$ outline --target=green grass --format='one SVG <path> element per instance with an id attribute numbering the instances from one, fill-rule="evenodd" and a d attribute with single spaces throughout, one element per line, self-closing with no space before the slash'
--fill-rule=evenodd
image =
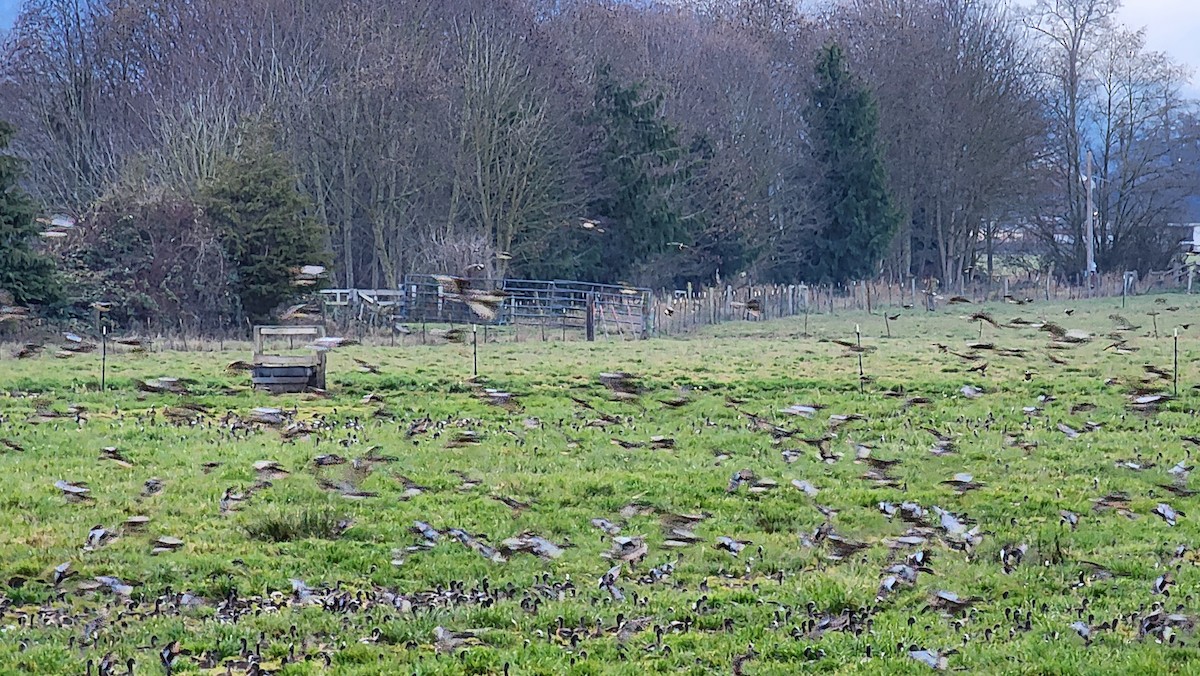
<path id="1" fill-rule="evenodd" d="M 26 449 L 0 453 L 0 673 L 79 673 L 107 652 L 136 660 L 136 674 L 162 673 L 154 646 L 178 639 L 187 652 L 176 671 L 195 671 L 201 656 L 238 660 L 243 638 L 273 668 L 289 653 L 330 656 L 286 665 L 283 673 L 501 673 L 508 663 L 513 673 L 725 673 L 751 643 L 757 654 L 744 673 L 914 673 L 925 669 L 896 647 L 958 648 L 949 665 L 987 673 L 1200 673 L 1195 637 L 1183 630 L 1172 645 L 1141 637 L 1128 616 L 1159 601 L 1193 614 L 1200 575 L 1193 554 L 1172 562 L 1177 545 L 1200 545 L 1200 507 L 1157 486 L 1189 451 L 1181 436 L 1196 435 L 1198 325 L 1180 333 L 1180 396 L 1152 415 L 1131 411 L 1127 391 L 1148 363 L 1171 369 L 1173 327 L 1195 320 L 1200 304 L 1186 296 L 1135 299 L 1122 311 L 1110 300 L 1079 302 L 1067 317 L 1063 305 L 959 305 L 934 313 L 911 310 L 892 322 L 889 340 L 880 314 L 813 315 L 803 336 L 803 320 L 720 325 L 688 340 L 490 343 L 480 346 L 480 370 L 489 385 L 517 394 L 522 409 L 513 413 L 477 399 L 470 384 L 470 346 L 356 347 L 330 354 L 330 399 L 249 392 L 247 376 L 222 370 L 243 351 L 109 355 L 108 392 L 98 392 L 99 356 L 0 361 L 0 435 Z M 986 535 L 969 554 L 930 540 L 934 573 L 876 604 L 882 568 L 901 557 L 883 543 L 909 527 L 876 508 L 881 500 L 936 505 L 977 522 Z M 982 350 L 987 375 L 965 371 L 973 364 L 935 346 L 966 353 L 981 331 L 966 315 L 983 308 L 1000 320 L 1043 318 L 1096 335 L 1090 343 L 1054 352 L 1068 364 L 1050 362 L 1047 332 L 983 325 L 982 340 L 1029 351 L 1023 358 Z M 518 552 L 499 564 L 445 536 L 430 550 L 404 551 L 422 540 L 409 530 L 418 519 L 442 530 L 458 527 L 493 545 L 529 530 L 566 548 L 553 562 Z M 318 487 L 312 458 L 323 453 L 359 458 L 371 448 L 398 461 L 377 465 L 360 487 L 378 496 L 352 501 Z M 650 554 L 618 581 L 626 601 L 616 603 L 597 583 L 609 567 L 610 538 L 589 524 L 599 516 L 647 539 Z M 742 400 L 738 407 L 814 438 L 827 432 L 829 414 L 861 413 L 867 420 L 841 426 L 829 447 L 845 456 L 829 465 L 798 439 L 776 443 L 725 401 Z M 293 603 L 292 579 L 303 580 L 319 599 L 343 592 L 373 598 L 385 591 L 409 595 L 414 612 L 379 605 L 358 611 Z M 703 542 L 678 550 L 666 548 L 657 515 L 620 513 L 631 502 L 654 510 L 710 514 L 695 530 Z M 800 543 L 826 520 L 815 504 L 835 509 L 834 529 L 872 546 L 840 562 Z M 286 441 L 275 428 L 230 425 L 257 406 L 278 406 L 320 429 Z M 612 634 L 563 643 L 554 636 L 557 624 L 613 627 L 621 614 L 654 620 L 622 646 Z M 251 488 L 258 460 L 275 460 L 289 471 L 225 516 L 218 506 L 224 490 Z M 894 488 L 867 483 L 849 441 L 869 443 L 878 458 L 901 459 Z M 869 608 L 871 621 L 859 630 L 804 637 L 811 607 L 817 616 Z M 595 376 L 614 369 L 637 373 L 646 389 L 638 403 L 612 402 Z M 89 552 L 82 548 L 93 525 L 117 529 L 133 514 L 152 517 L 148 527 Z M 960 618 L 922 610 L 938 588 L 984 599 Z M 479 644 L 453 655 L 432 648 L 435 627 L 482 630 Z M 766 493 L 725 492 L 731 475 L 744 467 L 780 484 Z M 141 394 L 135 378 L 190 378 L 191 395 Z M 1121 615 L 1123 622 L 1085 646 L 1069 625 L 1091 614 L 1095 626 Z M 108 574 L 135 586 L 130 603 L 80 584 Z M 1142 327 L 1126 333 L 1133 355 L 1107 349 L 1115 311 Z M 851 339 L 860 324 L 868 383 L 860 393 L 857 358 L 825 338 Z M 1136 519 L 1092 509 L 1092 498 L 1125 491 Z M 235 623 L 222 618 L 218 604 L 230 594 L 261 599 Z M 88 483 L 94 502 L 69 504 L 54 484 L 57 479 Z M 957 436 L 957 454 L 935 458 L 926 426 Z M 1005 575 L 998 552 L 1010 542 L 1029 545 L 1024 563 Z M 940 481 L 969 471 L 985 487 L 959 496 Z M 675 449 L 623 448 L 610 439 L 644 442 L 657 434 L 675 438 Z M 185 591 L 205 599 L 204 606 L 181 610 L 155 598 Z M 778 410 L 798 402 L 824 405 L 813 419 L 791 418 Z M 1084 561 L 1099 563 L 1118 575 L 1078 584 Z M 68 560 L 79 574 L 55 589 L 47 582 L 53 567 Z M 1169 569 L 1177 581 L 1169 599 L 1150 593 L 1153 580 Z M 722 535 L 751 542 L 738 559 L 712 545 Z M 569 396 L 581 397 L 620 422 L 604 428 Z M 180 550 L 151 556 L 152 540 L 169 534 L 185 541 Z M 165 413 L 185 403 L 203 404 L 209 412 L 181 422 Z M 1159 501 L 1186 513 L 1173 528 L 1151 513 Z M 882 392 L 900 386 L 932 403 L 911 407 Z M 84 412 L 38 423 L 27 420 L 44 406 Z M 670 561 L 677 566 L 663 582 L 641 583 L 637 578 Z M 462 429 L 480 432 L 483 443 L 456 447 L 446 443 Z M 658 403 L 692 387 L 692 402 L 675 410 Z M 424 435 L 406 436 L 411 422 L 428 417 L 438 424 Z M 133 468 L 97 458 L 108 445 L 118 448 Z M 1139 456 L 1156 466 L 1137 473 L 1114 463 Z M 1069 441 L 1056 425 L 1083 429 L 1089 420 L 1102 426 Z M 351 356 L 379 364 L 384 375 L 357 373 Z M 821 490 L 815 501 L 788 485 L 805 478 Z M 382 395 L 388 418 L 360 400 L 368 392 Z M 142 496 L 143 483 L 154 476 L 166 484 L 158 495 Z M 1077 531 L 1060 524 L 1063 509 L 1081 515 Z M 427 490 L 405 500 L 403 475 Z M 688 625 L 656 640 L 653 626 Z M 530 503 L 515 512 L 492 493 Z M 1027 450 L 1005 441 L 1014 434 L 1038 445 Z M 966 383 L 985 391 L 977 400 L 959 394 Z M 94 646 L 83 627 L 100 617 Z M 466 491 L 456 470 L 482 482 Z M 802 455 L 789 465 L 780 452 L 793 447 Z M 493 594 L 469 594 L 485 582 Z M 1096 409 L 1071 413 L 1083 401 Z M 337 478 L 345 465 L 323 470 Z"/>

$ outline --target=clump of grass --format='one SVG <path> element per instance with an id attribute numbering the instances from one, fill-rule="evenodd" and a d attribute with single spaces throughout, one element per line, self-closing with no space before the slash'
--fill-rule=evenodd
<path id="1" fill-rule="evenodd" d="M 256 540 L 274 542 L 290 542 L 312 538 L 332 540 L 341 536 L 345 529 L 348 521 L 329 508 L 303 508 L 299 510 L 290 510 L 276 509 L 257 517 L 246 525 L 246 531 L 249 537 Z"/>

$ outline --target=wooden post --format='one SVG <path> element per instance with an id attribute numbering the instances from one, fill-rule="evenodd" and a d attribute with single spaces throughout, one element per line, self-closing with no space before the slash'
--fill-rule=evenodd
<path id="1" fill-rule="evenodd" d="M 595 297 L 594 293 L 589 293 L 587 299 L 585 324 L 586 340 L 593 343 L 595 339 Z"/>
<path id="2" fill-rule="evenodd" d="M 643 292 L 641 297 L 642 301 L 642 334 L 643 338 L 648 338 L 651 333 L 651 322 L 653 318 L 655 308 L 652 304 L 652 297 L 649 292 Z"/>
<path id="3" fill-rule="evenodd" d="M 690 281 L 686 283 L 686 308 L 687 330 L 693 329 L 695 325 L 695 312 L 694 301 L 695 297 L 693 284 Z"/>
<path id="4" fill-rule="evenodd" d="M 318 389 L 326 389 L 327 383 L 327 356 L 325 352 L 318 352 L 317 357 L 317 363 L 315 367 L 315 384 Z"/>

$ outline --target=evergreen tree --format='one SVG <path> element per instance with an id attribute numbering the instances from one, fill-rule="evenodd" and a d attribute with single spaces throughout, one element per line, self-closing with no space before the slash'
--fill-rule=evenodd
<path id="1" fill-rule="evenodd" d="M 245 315 L 254 322 L 261 323 L 269 320 L 274 309 L 311 289 L 292 285 L 294 267 L 326 263 L 323 226 L 307 215 L 311 202 L 298 190 L 296 178 L 286 157 L 274 149 L 265 135 L 250 140 L 241 150 L 238 156 L 225 162 L 202 190 L 204 207 L 209 218 L 218 231 L 227 254 L 236 269 L 235 289 Z"/>
<path id="2" fill-rule="evenodd" d="M 624 85 L 616 81 L 607 67 L 598 68 L 592 122 L 598 134 L 598 197 L 591 202 L 589 215 L 598 218 L 603 233 L 592 232 L 581 262 L 581 273 L 588 278 L 606 281 L 622 279 L 666 250 L 670 242 L 686 242 L 689 237 L 679 204 L 681 188 L 687 177 L 686 152 L 678 140 L 678 130 L 661 116 L 662 96 L 645 96 L 640 84 Z"/>
<path id="3" fill-rule="evenodd" d="M 7 148 L 15 132 L 14 127 L 0 120 L 0 292 L 8 292 L 18 304 L 53 304 L 62 300 L 63 294 L 56 268 L 52 260 L 32 249 L 32 243 L 38 235 L 39 227 L 36 221 L 37 209 L 32 199 L 17 186 L 23 172 L 21 160 L 4 152 Z"/>
<path id="4" fill-rule="evenodd" d="M 816 70 L 816 84 L 811 100 L 810 122 L 820 175 L 818 194 L 822 200 L 821 223 L 809 250 L 806 277 L 812 281 L 840 283 L 872 276 L 896 231 L 900 220 L 888 194 L 882 147 L 878 140 L 878 114 L 874 98 L 865 86 L 848 72 L 840 46 L 833 44 L 821 51 Z"/>

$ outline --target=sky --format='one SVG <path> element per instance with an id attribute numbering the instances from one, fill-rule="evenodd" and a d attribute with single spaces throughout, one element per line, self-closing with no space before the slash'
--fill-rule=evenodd
<path id="1" fill-rule="evenodd" d="M 1145 28 L 1148 48 L 1167 53 L 1176 61 L 1191 67 L 1193 81 L 1188 91 L 1191 96 L 1200 98 L 1200 0 L 1126 0 L 1119 16 L 1122 22 L 1132 29 Z"/>
<path id="2" fill-rule="evenodd" d="M 1151 49 L 1169 53 L 1174 59 L 1192 67 L 1194 81 L 1189 91 L 1192 96 L 1200 97 L 1200 0 L 1125 0 L 1120 16 L 1122 22 L 1131 28 L 1146 28 L 1148 45 Z M 0 30 L 8 29 L 17 13 L 21 0 L 0 0 Z"/>
<path id="3" fill-rule="evenodd" d="M 6 30 L 11 24 L 15 18 L 20 4 L 20 0 L 0 0 L 0 30 Z"/>

